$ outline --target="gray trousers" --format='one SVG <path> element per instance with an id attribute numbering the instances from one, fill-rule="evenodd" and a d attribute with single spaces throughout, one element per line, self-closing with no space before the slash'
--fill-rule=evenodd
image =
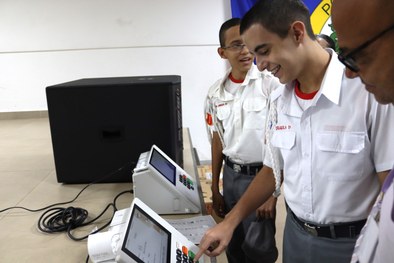
<path id="1" fill-rule="evenodd" d="M 357 238 L 340 238 L 334 239 L 322 237 L 316 237 L 306 232 L 295 220 L 292 213 L 288 211 L 285 225 L 283 243 L 283 263 L 349 263 L 351 258 L 354 246 Z"/>
<path id="2" fill-rule="evenodd" d="M 246 190 L 250 183 L 254 178 L 255 176 L 238 173 L 233 170 L 228 166 L 224 165 L 223 172 L 223 194 L 227 212 L 231 210 Z M 250 224 L 257 218 L 254 212 L 250 215 L 238 225 L 234 232 L 231 240 L 226 250 L 227 259 L 229 263 L 257 263 L 257 262 L 247 256 L 244 252 L 241 247 Z M 258 263 L 271 263 L 273 262 L 264 262 L 260 260 Z M 276 221 L 272 218 L 274 226 Z"/>

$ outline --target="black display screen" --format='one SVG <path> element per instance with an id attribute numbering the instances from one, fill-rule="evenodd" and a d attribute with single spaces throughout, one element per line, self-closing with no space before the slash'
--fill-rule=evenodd
<path id="1" fill-rule="evenodd" d="M 176 175 L 176 167 L 166 158 L 162 155 L 155 149 L 153 149 L 152 152 L 151 159 L 150 157 L 149 163 L 162 175 L 169 181 L 174 185 L 175 185 Z"/>

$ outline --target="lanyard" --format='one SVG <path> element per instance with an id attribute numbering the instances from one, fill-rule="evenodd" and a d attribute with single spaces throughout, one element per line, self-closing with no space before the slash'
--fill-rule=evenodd
<path id="1" fill-rule="evenodd" d="M 383 184 L 382 189 L 382 193 L 384 194 L 388 189 L 393 182 L 394 176 L 394 169 L 392 169 L 388 176 L 386 178 Z M 394 203 L 393 201 L 393 206 L 391 210 L 391 218 L 393 222 L 394 220 Z"/>
<path id="2" fill-rule="evenodd" d="M 394 167 L 389 174 L 387 176 L 382 186 L 380 194 L 379 194 L 375 203 L 371 210 L 370 216 L 371 215 L 378 223 L 380 220 L 380 213 L 384 195 L 390 186 L 393 181 L 394 175 Z M 393 222 L 394 220 L 394 204 L 393 207 L 391 211 L 391 215 Z"/>
<path id="3" fill-rule="evenodd" d="M 362 230 L 359 237 L 356 242 L 354 251 L 352 256 L 351 263 L 370 262 L 374 257 L 375 252 L 378 241 L 378 233 L 379 231 L 377 223 L 380 219 L 380 212 L 384 194 L 388 189 L 393 181 L 394 175 L 394 168 L 393 168 L 383 183 L 381 191 L 371 211 L 370 216 L 366 224 Z M 391 213 L 391 217 L 394 222 L 394 204 Z"/>
<path id="4" fill-rule="evenodd" d="M 394 175 L 394 167 L 386 178 L 383 184 L 382 188 L 382 192 L 385 193 L 393 181 Z"/>

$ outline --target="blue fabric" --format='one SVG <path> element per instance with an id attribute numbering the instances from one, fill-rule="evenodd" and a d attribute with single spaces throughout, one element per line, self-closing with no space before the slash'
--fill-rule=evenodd
<path id="1" fill-rule="evenodd" d="M 231 3 L 232 17 L 242 18 L 244 15 L 258 0 L 231 0 Z M 322 0 L 303 0 L 303 1 L 308 8 L 310 12 L 311 15 L 316 8 L 319 4 L 320 4 Z"/>
<path id="2" fill-rule="evenodd" d="M 232 16 L 234 18 L 242 18 L 247 11 L 258 1 L 256 0 L 231 0 L 231 4 Z"/>
<path id="3" fill-rule="evenodd" d="M 311 15 L 316 8 L 322 1 L 323 0 L 303 0 L 304 3 L 308 8 L 310 12 Z"/>

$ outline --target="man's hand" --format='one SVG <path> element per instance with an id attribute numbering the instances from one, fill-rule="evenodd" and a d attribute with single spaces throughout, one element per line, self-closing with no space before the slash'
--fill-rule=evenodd
<path id="1" fill-rule="evenodd" d="M 256 216 L 259 218 L 270 218 L 274 219 L 276 215 L 276 207 L 277 199 L 278 198 L 271 196 L 267 201 L 256 210 Z"/>
<path id="2" fill-rule="evenodd" d="M 212 191 L 212 202 L 213 208 L 217 216 L 224 218 L 226 212 L 225 209 L 225 204 L 224 199 L 222 195 L 219 191 Z"/>
<path id="3" fill-rule="evenodd" d="M 193 261 L 196 262 L 204 253 L 210 257 L 215 257 L 222 253 L 226 248 L 232 237 L 233 232 L 234 228 L 225 221 L 223 221 L 212 228 L 208 229 L 205 233 L 201 241 L 199 246 L 200 248 Z"/>

